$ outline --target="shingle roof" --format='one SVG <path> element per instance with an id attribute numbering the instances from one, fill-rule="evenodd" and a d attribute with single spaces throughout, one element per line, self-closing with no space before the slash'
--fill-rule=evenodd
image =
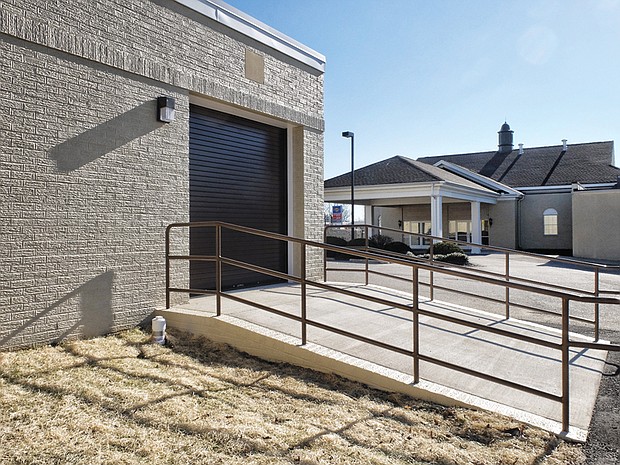
<path id="1" fill-rule="evenodd" d="M 413 166 L 414 166 L 423 171 L 425 171 L 436 178 L 436 180 L 449 182 L 463 186 L 480 190 L 484 190 L 488 191 L 488 189 L 463 177 L 442 168 L 426 164 L 419 161 L 410 159 L 406 157 L 401 157 Z"/>
<path id="2" fill-rule="evenodd" d="M 355 170 L 355 185 L 360 186 L 371 185 L 404 184 L 412 183 L 446 181 L 472 188 L 479 189 L 484 189 L 479 185 L 440 168 L 402 156 L 396 156 Z M 351 178 L 350 172 L 330 179 L 325 181 L 325 188 L 343 187 L 347 187 L 351 185 Z"/>
<path id="3" fill-rule="evenodd" d="M 569 185 L 576 182 L 584 184 L 609 183 L 616 182 L 620 173 L 620 169 L 612 165 L 613 157 L 613 141 L 576 144 L 569 144 L 566 153 L 562 149 L 562 145 L 545 147 L 525 148 L 523 154 L 519 155 L 517 149 L 507 154 L 496 152 L 489 152 L 425 157 L 417 159 L 420 162 L 431 164 L 444 160 L 461 166 L 512 187 L 531 187 Z"/>
<path id="4" fill-rule="evenodd" d="M 371 185 L 394 184 L 437 181 L 438 178 L 410 163 L 405 157 L 396 156 L 355 170 L 355 185 Z M 325 188 L 351 186 L 351 177 L 350 172 L 327 180 L 325 180 Z"/>

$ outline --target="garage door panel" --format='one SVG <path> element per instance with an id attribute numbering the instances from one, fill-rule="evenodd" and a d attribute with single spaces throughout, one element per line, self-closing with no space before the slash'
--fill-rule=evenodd
<path id="1" fill-rule="evenodd" d="M 211 150 L 205 146 L 196 147 L 193 143 L 189 148 L 196 154 L 196 158 L 192 161 L 192 165 L 201 166 L 209 166 L 209 160 L 213 159 L 218 161 L 222 164 L 230 166 L 241 166 L 249 164 L 257 164 L 261 166 L 268 166 L 276 168 L 279 166 L 274 160 L 264 159 L 265 156 L 276 157 L 277 153 L 261 153 L 254 149 L 244 152 L 232 150 L 223 150 L 216 151 L 215 149 Z"/>
<path id="2" fill-rule="evenodd" d="M 281 243 L 265 238 L 256 238 L 240 234 L 234 231 L 223 230 L 222 256 L 243 262 L 252 264 L 272 270 L 282 271 L 280 259 Z M 273 276 L 248 271 L 241 268 L 223 264 L 223 288 L 232 288 L 266 284 L 278 281 Z M 192 288 L 215 289 L 215 265 L 210 262 L 195 262 L 192 271 Z M 202 255 L 215 255 L 215 233 L 194 237 L 198 242 L 194 247 L 191 254 Z"/>
<path id="3" fill-rule="evenodd" d="M 219 112 L 211 114 L 212 116 L 200 113 L 204 108 L 193 106 L 198 109 L 195 113 L 193 118 L 190 124 L 198 126 L 208 126 L 216 134 L 226 134 L 241 135 L 244 137 L 263 137 L 267 134 L 272 134 L 277 133 L 280 129 L 273 126 L 269 126 L 262 123 L 237 117 L 237 116 Z"/>
<path id="4" fill-rule="evenodd" d="M 287 234 L 286 130 L 192 105 L 190 105 L 190 221 L 222 221 Z M 223 230 L 222 256 L 283 272 L 287 270 L 287 244 L 282 242 L 231 231 Z M 275 278 L 258 273 L 227 266 L 223 270 L 223 288 L 257 285 L 278 282 Z M 207 230 L 190 229 L 190 250 L 192 254 L 215 255 L 215 231 L 211 228 Z M 197 288 L 215 288 L 215 266 L 211 263 L 195 262 L 190 265 L 190 287 Z"/>
<path id="5" fill-rule="evenodd" d="M 192 142 L 198 145 L 230 147 L 245 151 L 254 148 L 263 150 L 266 144 L 273 138 L 277 138 L 277 134 L 262 135 L 261 137 L 255 137 L 244 135 L 240 135 L 234 140 L 229 140 L 230 134 L 226 134 L 212 133 L 208 138 L 203 135 L 197 135 Z M 210 128 L 207 126 L 194 125 L 190 127 L 197 131 L 206 131 Z M 271 147 L 266 147 L 266 150 L 271 151 Z"/>
<path id="6" fill-rule="evenodd" d="M 235 135 L 236 139 L 231 141 L 229 138 L 232 134 L 211 134 L 207 137 L 203 134 L 199 134 L 191 141 L 197 145 L 210 145 L 215 144 L 220 145 L 223 147 L 233 147 L 242 150 L 247 150 L 253 148 L 258 148 L 262 150 L 273 151 L 273 147 L 265 147 L 265 144 L 268 144 L 270 140 L 277 139 L 277 133 L 273 134 L 265 134 L 260 137 L 247 136 L 241 135 Z M 209 129 L 209 126 L 190 125 L 190 128 L 196 132 L 202 131 L 206 133 Z"/>
<path id="7" fill-rule="evenodd" d="M 259 147 L 229 147 L 217 146 L 215 140 L 210 144 L 203 144 L 195 143 L 190 144 L 190 149 L 194 151 L 198 156 L 202 155 L 215 158 L 220 158 L 220 161 L 229 164 L 242 164 L 250 161 L 263 164 L 269 163 L 274 164 L 272 160 L 264 160 L 265 154 L 269 156 L 277 157 L 277 151 L 261 151 Z M 202 161 L 198 158 L 193 163 L 199 163 Z"/>
<path id="8" fill-rule="evenodd" d="M 219 166 L 211 169 L 205 165 L 194 165 L 192 168 L 192 173 L 189 177 L 196 182 L 205 184 L 213 180 L 211 179 L 220 175 L 225 175 L 231 178 L 236 178 L 245 182 L 248 175 L 260 175 L 260 177 L 254 180 L 254 184 L 260 186 L 260 185 L 272 187 L 271 183 L 265 179 L 261 179 L 262 177 L 269 178 L 274 169 L 270 169 L 260 166 L 253 166 L 252 169 L 239 169 L 234 165 Z M 231 173 L 232 169 L 236 170 Z"/>

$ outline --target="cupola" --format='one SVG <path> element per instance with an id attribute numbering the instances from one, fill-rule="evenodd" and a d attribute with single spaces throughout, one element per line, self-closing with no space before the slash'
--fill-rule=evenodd
<path id="1" fill-rule="evenodd" d="M 509 125 L 505 122 L 501 127 L 500 131 L 498 132 L 499 136 L 499 153 L 511 153 L 513 149 L 513 135 L 514 131 L 511 130 Z"/>

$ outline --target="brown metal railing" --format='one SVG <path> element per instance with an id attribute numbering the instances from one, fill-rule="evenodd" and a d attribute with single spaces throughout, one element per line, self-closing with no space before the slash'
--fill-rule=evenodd
<path id="1" fill-rule="evenodd" d="M 603 304 L 620 304 L 620 298 L 602 297 L 547 288 L 464 271 L 459 269 L 440 266 L 436 263 L 410 260 L 362 250 L 351 249 L 282 235 L 231 224 L 211 221 L 192 223 L 177 223 L 169 225 L 166 230 L 166 307 L 170 308 L 171 293 L 216 294 L 216 313 L 221 316 L 221 298 L 230 299 L 300 323 L 302 344 L 307 344 L 307 327 L 311 326 L 360 341 L 381 348 L 411 357 L 414 382 L 418 383 L 420 379 L 419 362 L 423 361 L 558 402 L 562 405 L 562 429 L 567 433 L 569 428 L 569 370 L 570 364 L 569 349 L 573 347 L 620 351 L 620 345 L 572 341 L 569 336 L 570 302 L 587 302 Z M 561 343 L 554 342 L 482 324 L 420 308 L 419 304 L 420 270 L 472 280 L 502 287 L 561 298 L 562 332 Z M 560 351 L 562 370 L 560 395 L 537 389 L 492 375 L 444 361 L 421 353 L 419 337 L 420 315 Z M 413 340 L 411 349 L 403 348 L 356 333 L 331 326 L 309 318 L 306 313 L 307 303 L 307 289 L 310 286 L 361 299 L 412 313 L 412 327 Z M 371 296 L 307 278 L 306 264 L 308 249 L 317 249 L 323 252 L 330 251 L 354 256 L 362 259 L 375 260 L 411 267 L 412 303 L 408 304 L 380 297 Z M 300 315 L 293 315 L 261 304 L 224 291 L 222 287 L 222 265 L 232 266 L 300 284 L 301 290 Z M 285 273 L 227 257 L 222 254 L 223 236 L 228 230 L 294 244 L 300 248 L 299 274 Z M 215 289 L 192 289 L 171 286 L 171 265 L 172 261 L 201 261 L 214 262 L 216 266 Z M 171 255 L 171 230 L 182 228 L 215 228 L 215 255 Z"/>
<path id="2" fill-rule="evenodd" d="M 574 259 L 550 256 L 496 246 L 486 245 L 412 232 L 366 224 L 355 225 L 329 225 L 324 228 L 324 242 L 327 242 L 328 232 L 334 229 L 354 229 L 358 231 L 355 236 L 359 239 L 364 239 L 364 245 L 355 248 L 391 256 L 402 256 L 402 255 L 371 247 L 369 242 L 373 232 L 378 230 L 379 234 L 386 232 L 398 236 L 422 239 L 428 243 L 429 253 L 429 258 L 413 257 L 412 259 L 425 261 L 441 266 L 446 266 L 441 262 L 434 259 L 434 247 L 436 242 L 445 241 L 457 244 L 463 248 L 472 248 L 481 249 L 504 255 L 504 273 L 476 269 L 474 273 L 495 277 L 509 281 L 515 281 L 572 293 L 580 293 L 598 297 L 603 295 L 620 296 L 620 290 L 601 289 L 600 272 L 620 270 L 620 266 L 593 263 Z M 538 259 L 548 262 L 565 264 L 575 266 L 592 272 L 593 283 L 592 290 L 579 289 L 569 286 L 543 282 L 513 275 L 511 271 L 510 262 L 511 256 L 520 256 Z M 505 287 L 505 299 L 498 299 L 486 296 L 459 291 L 436 284 L 434 278 L 434 272 L 430 270 L 428 281 L 420 283 L 429 288 L 429 299 L 434 300 L 435 289 L 463 294 L 496 303 L 503 303 L 505 307 L 505 318 L 511 318 L 511 307 L 542 313 L 561 316 L 561 313 L 550 311 L 545 309 L 511 301 L 510 287 Z M 593 302 L 593 318 L 589 319 L 573 315 L 569 316 L 570 320 L 591 324 L 593 328 L 595 341 L 600 339 L 600 302 Z M 364 268 L 365 284 L 369 284 L 369 276 L 373 275 L 387 277 L 398 280 L 403 278 L 369 269 L 369 259 L 364 259 Z M 358 272 L 362 270 L 349 268 L 328 267 L 327 255 L 324 255 L 324 280 L 327 280 L 327 271 Z"/>

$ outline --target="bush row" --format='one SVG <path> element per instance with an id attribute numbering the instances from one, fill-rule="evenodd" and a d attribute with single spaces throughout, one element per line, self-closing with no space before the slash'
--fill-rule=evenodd
<path id="1" fill-rule="evenodd" d="M 434 244 L 433 249 L 433 258 L 436 260 L 459 265 L 465 265 L 469 263 L 468 258 L 461 247 L 456 243 L 444 241 Z M 381 235 L 376 235 L 369 238 L 368 243 L 370 247 L 421 258 L 430 258 L 430 246 L 423 255 L 416 255 L 412 249 L 405 243 L 398 241 L 393 241 L 392 237 Z M 363 238 L 356 238 L 349 241 L 339 237 L 331 236 L 326 236 L 326 244 L 344 247 L 362 247 L 366 245 L 366 240 Z M 347 260 L 355 257 L 343 253 L 331 251 L 327 251 L 327 257 L 342 260 Z"/>
<path id="2" fill-rule="evenodd" d="M 455 252 L 447 254 L 433 254 L 433 260 L 454 264 L 459 265 L 468 265 L 469 261 L 468 256 L 463 252 Z M 430 254 L 415 255 L 414 253 L 408 251 L 407 255 L 418 258 L 428 259 L 430 258 Z"/>

